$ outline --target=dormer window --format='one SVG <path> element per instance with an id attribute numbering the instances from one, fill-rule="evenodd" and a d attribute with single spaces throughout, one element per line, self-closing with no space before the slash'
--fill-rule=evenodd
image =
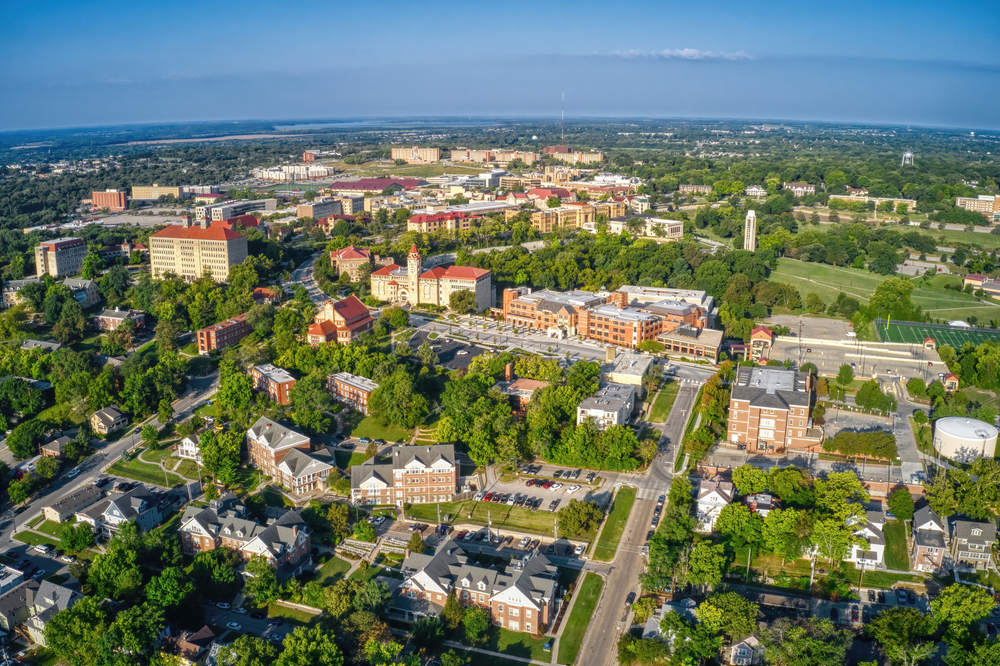
<path id="1" fill-rule="evenodd" d="M 478 588 L 481 590 L 485 590 L 485 585 L 482 581 L 478 584 Z"/>
<path id="2" fill-rule="evenodd" d="M 978 528 L 974 528 L 973 530 L 972 528 L 972 535 L 975 536 L 979 536 L 982 534 L 982 530 Z"/>
<path id="3" fill-rule="evenodd" d="M 235 534 L 239 537 L 243 537 L 244 536 L 244 532 L 242 530 L 238 530 Z"/>
<path id="4" fill-rule="evenodd" d="M 229 534 L 231 533 L 231 529 L 228 527 L 224 529 L 224 533 L 228 535 Z"/>
<path id="5" fill-rule="evenodd" d="M 468 588 L 469 586 L 469 581 L 467 580 L 462 580 L 462 583 L 463 587 Z"/>

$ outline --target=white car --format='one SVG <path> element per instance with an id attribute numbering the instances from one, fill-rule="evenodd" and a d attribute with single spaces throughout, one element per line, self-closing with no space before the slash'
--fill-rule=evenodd
<path id="1" fill-rule="evenodd" d="M 519 541 L 518 546 L 519 548 L 524 549 L 530 542 L 530 538 L 528 537 L 524 537 Z"/>
<path id="2" fill-rule="evenodd" d="M 582 487 L 578 485 L 574 485 L 567 488 L 566 492 L 570 494 L 575 492 L 581 488 Z"/>
<path id="3" fill-rule="evenodd" d="M 47 573 L 45 569 L 39 569 L 39 570 L 35 572 L 32 576 L 33 579 L 38 580 L 42 579 L 43 577 L 47 575 Z"/>
<path id="4" fill-rule="evenodd" d="M 234 612 L 238 614 L 244 615 L 247 613 L 247 609 L 243 607 L 239 607 L 235 609 L 234 608 Z"/>
<path id="5" fill-rule="evenodd" d="M 242 625 L 236 622 L 230 622 L 226 624 L 227 628 L 234 631 L 238 631 L 242 630 Z"/>
<path id="6" fill-rule="evenodd" d="M 517 497 L 517 495 L 513 493 L 511 493 L 506 503 L 507 505 L 511 505 L 511 506 L 515 505 Z"/>
<path id="7" fill-rule="evenodd" d="M 465 350 L 460 350 L 455 353 L 458 355 L 466 355 L 469 353 Z"/>
<path id="8" fill-rule="evenodd" d="M 66 478 L 70 479 L 74 478 L 80 474 L 80 470 L 78 469 L 73 469 L 66 474 Z"/>
<path id="9" fill-rule="evenodd" d="M 564 485 L 565 484 L 559 483 L 554 483 L 550 488 L 550 490 L 557 490 L 561 489 Z"/>
<path id="10" fill-rule="evenodd" d="M 225 602 L 217 602 L 216 606 L 221 609 L 228 609 L 232 606 L 229 603 Z"/>
<path id="11" fill-rule="evenodd" d="M 474 501 L 482 501 L 486 495 L 485 491 L 479 491 L 474 497 Z"/>
<path id="12" fill-rule="evenodd" d="M 76 561 L 76 558 L 72 556 L 68 555 L 64 555 L 60 557 L 60 560 L 66 563 L 72 563 Z"/>
<path id="13" fill-rule="evenodd" d="M 584 550 L 584 546 L 582 545 L 577 545 L 574 550 L 574 554 L 577 556 L 583 554 Z"/>

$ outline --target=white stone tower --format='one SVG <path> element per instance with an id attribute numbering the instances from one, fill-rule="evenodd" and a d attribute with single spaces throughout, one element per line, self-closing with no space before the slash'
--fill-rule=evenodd
<path id="1" fill-rule="evenodd" d="M 743 249 L 752 252 L 756 250 L 756 242 L 757 224 L 754 210 L 749 210 L 746 215 L 744 233 L 744 240 Z"/>
<path id="2" fill-rule="evenodd" d="M 418 298 L 418 282 L 422 267 L 422 262 L 420 253 L 415 244 L 413 244 L 409 253 L 407 261 L 407 269 L 408 299 L 411 305 L 417 305 L 419 301 Z"/>

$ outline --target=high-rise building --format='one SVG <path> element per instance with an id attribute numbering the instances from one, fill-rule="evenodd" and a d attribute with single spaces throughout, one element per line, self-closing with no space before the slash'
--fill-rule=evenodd
<path id="1" fill-rule="evenodd" d="M 87 244 L 83 239 L 66 237 L 49 241 L 44 241 L 35 247 L 35 256 L 36 272 L 39 277 L 47 274 L 55 278 L 77 275 L 81 272 L 83 262 L 87 254 Z"/>
<path id="2" fill-rule="evenodd" d="M 277 207 L 277 199 L 271 199 L 228 201 L 221 203 L 197 206 L 195 210 L 196 220 L 202 220 L 223 221 L 256 211 L 275 211 Z"/>
<path id="3" fill-rule="evenodd" d="M 180 186 L 161 186 L 155 184 L 151 186 L 133 186 L 131 189 L 131 199 L 136 200 L 158 200 L 160 196 L 172 196 L 176 199 L 180 199 L 185 194 Z"/>
<path id="4" fill-rule="evenodd" d="M 756 245 L 757 223 L 754 210 L 749 210 L 746 215 L 745 222 L 743 249 L 752 252 L 756 250 Z"/>
<path id="5" fill-rule="evenodd" d="M 113 211 L 121 211 L 127 209 L 127 197 L 125 193 L 114 189 L 109 189 L 102 192 L 92 191 L 92 206 L 96 208 L 107 208 Z"/>
<path id="6" fill-rule="evenodd" d="M 956 206 L 963 208 L 967 210 L 981 213 L 995 222 L 1000 222 L 1000 195 L 980 195 L 976 198 L 956 197 Z"/>
<path id="7" fill-rule="evenodd" d="M 810 411 L 812 389 L 810 374 L 782 368 L 741 366 L 732 385 L 729 412 L 729 441 L 738 444 L 745 444 L 750 452 L 782 453 L 787 449 L 804 450 L 815 449 L 823 440 L 821 429 L 813 427 Z"/>
<path id="8" fill-rule="evenodd" d="M 228 279 L 230 267 L 244 262 L 248 253 L 246 237 L 222 226 L 211 225 L 204 219 L 199 226 L 192 226 L 186 219 L 184 224 L 169 226 L 151 236 L 149 240 L 151 269 L 154 277 L 160 277 L 166 272 L 171 272 L 186 280 L 195 280 L 207 271 L 215 281 L 224 281 Z"/>
<path id="9" fill-rule="evenodd" d="M 435 162 L 440 160 L 440 148 L 427 148 L 414 147 L 410 148 L 392 148 L 391 153 L 392 160 L 401 159 L 411 163 L 416 163 Z"/>

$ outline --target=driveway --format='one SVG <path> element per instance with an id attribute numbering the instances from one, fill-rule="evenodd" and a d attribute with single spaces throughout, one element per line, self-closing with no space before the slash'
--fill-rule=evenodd
<path id="1" fill-rule="evenodd" d="M 444 333 L 440 333 L 438 338 L 429 340 L 427 331 L 417 331 L 407 342 L 414 352 L 426 341 L 431 344 L 439 360 L 438 364 L 451 370 L 462 369 L 467 369 L 473 358 L 487 352 L 484 348 L 456 339 L 447 339 Z"/>

